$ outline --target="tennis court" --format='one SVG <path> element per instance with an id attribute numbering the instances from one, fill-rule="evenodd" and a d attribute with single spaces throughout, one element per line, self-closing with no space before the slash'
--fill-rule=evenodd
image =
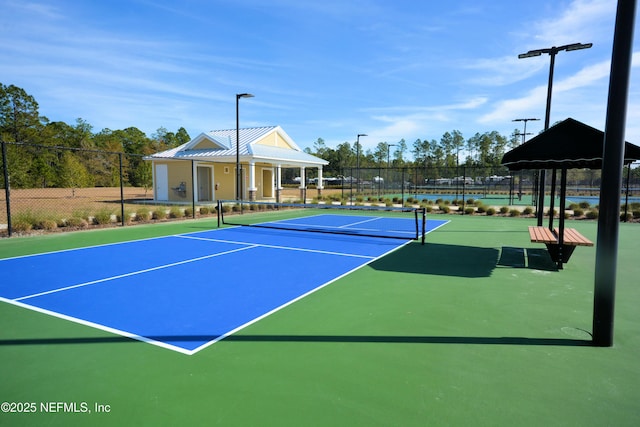
<path id="1" fill-rule="evenodd" d="M 0 305 L 0 402 L 37 403 L 37 413 L 0 413 L 0 425 L 111 426 L 115 425 L 326 426 L 398 426 L 452 425 L 503 426 L 636 426 L 639 418 L 640 376 L 637 366 L 640 343 L 638 307 L 640 267 L 637 256 L 640 228 L 635 223 L 621 223 L 614 346 L 608 349 L 589 346 L 593 304 L 594 248 L 576 251 L 563 271 L 539 268 L 507 255 L 533 256 L 545 250 L 529 241 L 530 218 L 431 215 L 426 218 L 450 221 L 427 236 L 427 244 L 384 238 L 380 244 L 400 247 L 190 356 L 176 351 L 19 306 L 31 301 L 10 301 L 28 293 L 6 295 L 5 268 L 19 260 L 31 260 L 40 270 L 69 271 L 80 281 L 77 270 L 104 269 L 107 263 L 131 264 L 141 271 L 143 258 L 162 257 L 198 240 L 175 236 L 220 236 L 212 218 L 0 240 L 0 284 L 4 298 Z M 167 267 L 162 277 L 142 286 L 167 293 L 161 301 L 161 292 L 148 292 L 138 306 L 161 304 L 193 314 L 195 310 L 180 307 L 190 286 L 184 276 L 168 290 L 160 284 L 180 269 Z M 208 344 L 219 331 L 210 326 L 168 334 L 184 334 L 171 344 L 194 348 L 201 332 Z M 301 238 L 333 242 L 332 251 L 347 252 L 347 241 L 372 239 L 354 236 L 295 232 Z M 224 267 L 238 269 L 227 287 L 239 286 L 239 282 L 272 280 L 249 264 L 240 266 L 224 263 Z M 277 222 L 293 213 L 261 211 L 229 218 L 239 222 L 254 217 Z M 591 240 L 596 239 L 596 221 L 566 220 Z M 281 235 L 284 231 L 245 227 L 241 231 L 252 236 L 263 235 L 267 245 L 281 245 L 265 236 Z M 73 266 L 39 265 L 40 259 L 67 254 Z M 217 271 L 202 271 L 197 276 L 210 285 L 204 298 L 212 299 Z M 95 290 L 73 300 L 75 305 L 102 305 Z M 126 306 L 137 294 L 130 283 L 114 304 Z M 53 413 L 40 410 L 42 402 L 66 403 L 69 410 Z M 328 256 L 311 270 L 334 269 L 332 263 L 341 258 Z M 80 288 L 105 287 L 119 293 L 120 280 Z M 302 275 L 288 274 L 288 283 L 316 273 L 307 268 Z M 86 402 L 92 413 L 73 412 Z M 115 255 L 130 244 L 137 252 Z M 245 261 L 252 264 L 251 249 L 244 249 Z M 97 413 L 94 405 L 108 406 L 110 411 Z M 93 257 L 70 255 L 85 250 Z M 295 268 L 294 262 L 286 262 L 285 269 Z M 40 274 L 49 282 L 53 275 Z M 251 292 L 261 292 L 257 284 Z"/>
<path id="2" fill-rule="evenodd" d="M 3 280 L 0 286 L 0 299 L 9 303 L 187 354 L 192 354 L 353 271 L 397 249 L 416 237 L 416 230 L 422 230 L 414 218 L 352 214 L 345 215 L 323 213 L 254 224 L 262 227 L 231 227 L 5 259 L 0 261 Z M 423 225 L 426 233 L 444 225 L 448 221 L 431 219 Z"/>

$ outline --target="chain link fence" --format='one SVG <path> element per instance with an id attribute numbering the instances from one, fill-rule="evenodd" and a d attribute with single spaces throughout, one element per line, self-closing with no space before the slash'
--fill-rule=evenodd
<path id="1" fill-rule="evenodd" d="M 402 203 L 409 198 L 433 200 L 439 199 L 460 201 L 464 205 L 466 200 L 472 199 L 507 206 L 537 206 L 540 192 L 539 173 L 533 170 L 524 170 L 511 173 L 506 168 L 476 167 L 459 166 L 453 168 L 417 167 L 395 168 L 346 168 L 334 177 L 325 179 L 325 188 L 339 188 L 343 196 L 351 200 L 396 199 Z M 567 172 L 567 198 L 576 203 L 588 203 L 594 207 L 598 204 L 600 192 L 600 170 L 575 169 Z M 626 208 L 631 204 L 640 205 L 640 177 L 631 173 L 633 165 L 625 168 L 621 197 L 621 207 Z M 553 188 L 552 173 L 546 173 L 543 192 L 548 199 Z M 559 182 L 557 182 L 555 196 L 558 197 Z"/>
<path id="2" fill-rule="evenodd" d="M 167 184 L 168 196 L 154 198 L 152 164 L 141 155 L 89 149 L 3 142 L 0 163 L 0 234 L 8 235 L 36 230 L 76 229 L 113 224 L 127 225 L 171 218 L 194 218 L 214 214 L 214 198 L 233 199 L 235 190 L 235 164 L 196 165 L 193 160 L 185 160 L 179 168 L 181 175 L 172 177 Z M 323 194 L 351 202 L 373 200 L 403 203 L 409 198 L 435 200 L 440 199 L 461 201 L 463 206 L 470 199 L 505 205 L 536 206 L 539 192 L 537 171 L 524 171 L 511 174 L 506 168 L 470 167 L 439 168 L 428 167 L 395 167 L 327 169 L 323 177 Z M 282 168 L 280 188 L 275 173 L 266 168 L 259 173 L 265 188 L 258 189 L 257 199 L 297 200 L 314 198 L 318 184 L 317 170 L 307 169 L 304 188 L 301 188 L 300 169 Z M 594 207 L 599 202 L 600 170 L 569 170 L 567 182 L 567 197 L 573 200 L 589 200 Z M 621 205 L 627 208 L 630 203 L 640 204 L 640 178 L 625 167 Z M 247 199 L 248 170 L 241 168 L 241 199 Z M 544 191 L 547 196 L 551 189 L 551 174 L 547 174 Z M 216 168 L 215 182 L 205 179 L 212 174 L 205 167 Z"/>
<path id="3" fill-rule="evenodd" d="M 116 224 L 125 225 L 170 217 L 196 216 L 193 209 L 175 209 L 171 206 L 154 203 L 152 170 L 150 162 L 144 160 L 142 155 L 88 149 L 3 142 L 2 147 L 0 186 L 0 233 L 9 236 L 13 233 L 25 233 L 39 230 L 50 231 L 61 229 L 78 229 Z"/>

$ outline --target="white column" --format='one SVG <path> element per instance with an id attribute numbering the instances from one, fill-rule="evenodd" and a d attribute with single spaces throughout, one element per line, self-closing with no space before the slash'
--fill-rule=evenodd
<path id="1" fill-rule="evenodd" d="M 301 177 L 300 183 L 300 187 L 298 188 L 302 189 L 306 188 L 306 184 L 305 175 L 306 169 L 303 165 L 300 169 L 300 179 Z"/>
<path id="2" fill-rule="evenodd" d="M 318 169 L 318 179 L 317 188 L 318 190 L 322 190 L 323 188 L 323 171 L 322 166 L 319 166 Z"/>
<path id="3" fill-rule="evenodd" d="M 276 172 L 276 202 L 280 203 L 282 200 L 281 201 L 282 185 L 282 170 L 281 164 L 277 164 L 275 172 Z"/>
<path id="4" fill-rule="evenodd" d="M 256 191 L 257 189 L 255 185 L 255 162 L 250 160 L 249 165 L 249 190 L 252 191 Z"/>
<path id="5" fill-rule="evenodd" d="M 257 190 L 255 183 L 255 161 L 251 160 L 249 163 L 249 200 L 256 200 L 256 196 Z"/>
<path id="6" fill-rule="evenodd" d="M 282 169 L 281 164 L 277 164 L 276 167 L 276 190 L 282 190 Z"/>

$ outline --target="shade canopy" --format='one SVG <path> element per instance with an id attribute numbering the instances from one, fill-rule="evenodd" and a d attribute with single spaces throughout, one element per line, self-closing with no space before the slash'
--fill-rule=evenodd
<path id="1" fill-rule="evenodd" d="M 543 169 L 578 168 L 601 169 L 604 143 L 604 132 L 603 132 L 571 118 L 558 123 L 521 145 L 508 152 L 504 155 L 501 163 L 513 171 L 525 169 Z M 626 165 L 640 158 L 640 147 L 625 141 L 625 150 L 624 161 Z"/>

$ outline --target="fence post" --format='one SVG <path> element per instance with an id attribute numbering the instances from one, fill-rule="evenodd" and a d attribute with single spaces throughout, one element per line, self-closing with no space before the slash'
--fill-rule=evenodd
<path id="1" fill-rule="evenodd" d="M 125 226 L 125 216 L 124 201 L 123 178 L 123 153 L 118 153 L 119 163 L 119 168 L 120 190 L 121 212 L 121 222 L 122 226 Z"/>
<path id="2" fill-rule="evenodd" d="M 10 188 L 8 168 L 7 159 L 6 148 L 6 144 L 3 139 L 1 142 L 2 150 L 3 174 L 4 175 L 5 193 L 6 201 L 8 236 L 11 237 L 12 235 L 11 211 L 10 206 Z"/>
<path id="3" fill-rule="evenodd" d="M 191 159 L 191 176 L 192 198 L 192 217 L 194 220 L 196 216 L 195 209 L 196 207 L 195 190 L 196 181 L 195 176 L 195 161 Z M 212 181 L 211 186 L 215 185 Z"/>
<path id="4" fill-rule="evenodd" d="M 404 206 L 405 185 L 405 172 L 406 168 L 404 166 L 401 171 L 402 171 L 401 175 L 402 179 L 401 188 L 401 204 Z"/>

